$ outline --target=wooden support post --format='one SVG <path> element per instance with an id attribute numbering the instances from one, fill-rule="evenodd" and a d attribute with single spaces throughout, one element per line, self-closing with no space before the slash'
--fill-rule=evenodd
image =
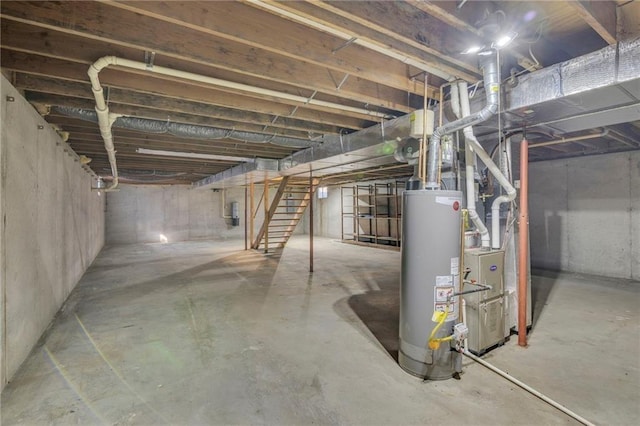
<path id="1" fill-rule="evenodd" d="M 250 212 L 249 223 L 250 221 L 249 228 L 249 240 L 252 245 L 254 238 L 254 220 L 255 216 L 254 209 L 255 211 L 254 204 L 254 193 L 255 189 L 253 181 L 251 181 L 249 187 L 249 194 Z"/>
<path id="2" fill-rule="evenodd" d="M 263 196 L 264 202 L 264 221 L 263 225 L 264 229 L 264 254 L 268 253 L 269 238 L 268 221 L 270 220 L 269 213 L 269 202 L 268 204 L 269 196 L 269 181 L 265 179 L 264 186 Z"/>
<path id="3" fill-rule="evenodd" d="M 248 219 L 247 215 L 248 205 L 248 189 L 249 188 L 245 187 L 244 194 L 244 250 L 248 250 Z"/>
<path id="4" fill-rule="evenodd" d="M 314 233 L 314 210 L 313 193 L 314 185 L 312 173 L 310 170 L 309 177 L 309 236 L 310 248 L 309 269 L 309 273 L 314 271 L 313 259 L 314 261 L 314 255 L 313 251 L 314 247 L 313 241 Z"/>

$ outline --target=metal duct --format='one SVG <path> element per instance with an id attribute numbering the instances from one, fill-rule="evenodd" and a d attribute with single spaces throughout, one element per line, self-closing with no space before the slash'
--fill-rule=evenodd
<path id="1" fill-rule="evenodd" d="M 520 78 L 519 85 L 506 92 L 503 126 L 505 131 L 521 129 L 526 123 L 527 128 L 545 126 L 559 133 L 571 132 L 636 120 L 640 117 L 640 50 L 640 38 L 607 47 L 600 51 L 537 71 Z M 398 143 L 391 135 L 402 138 L 408 135 L 410 114 L 340 138 L 334 135 L 326 137 L 322 145 L 297 152 L 281 160 L 278 170 L 269 166 L 268 177 L 308 173 L 311 169 L 318 176 L 347 170 L 354 171 L 378 164 L 394 163 L 393 152 Z M 260 174 L 255 174 L 246 180 L 241 177 L 243 170 L 237 167 L 212 176 L 193 185 L 198 187 L 233 186 L 232 182 L 260 182 Z M 490 134 L 495 135 L 498 120 L 492 117 L 481 125 L 475 125 L 476 135 Z M 477 96 L 472 102 L 471 111 L 482 111 L 485 101 Z M 595 69 L 606 69 L 613 77 L 593 78 Z M 462 127 L 470 125 L 463 122 Z M 572 79 L 582 82 L 577 84 Z M 233 181 L 226 180 L 233 176 Z"/>
<path id="2" fill-rule="evenodd" d="M 422 110 L 346 135 L 325 135 L 322 144 L 296 152 L 274 163 L 264 161 L 259 165 L 252 165 L 242 164 L 194 183 L 194 187 L 201 188 L 219 188 L 232 186 L 236 184 L 242 185 L 249 181 L 260 182 L 266 178 L 271 179 L 276 177 L 303 174 L 313 170 L 314 176 L 323 176 L 343 172 L 347 172 L 389 164 L 396 163 L 393 155 L 398 143 L 402 142 L 410 137 L 411 123 L 417 115 L 422 116 Z"/>
<path id="3" fill-rule="evenodd" d="M 208 140 L 229 139 L 252 143 L 269 143 L 282 146 L 296 148 L 305 148 L 317 143 L 310 140 L 249 132 L 240 131 L 204 126 L 132 117 L 120 116 L 114 121 L 113 126 L 125 129 L 158 134 L 169 134 L 173 136 Z M 97 112 L 79 108 L 56 106 L 53 111 L 72 117 L 98 123 Z"/>
<path id="4" fill-rule="evenodd" d="M 542 128 L 549 133 L 558 134 L 570 133 L 638 120 L 640 116 L 640 47 L 640 38 L 619 42 L 619 43 L 571 60 L 545 68 L 519 78 L 517 86 L 513 88 L 507 88 L 505 99 L 503 129 L 507 131 L 523 128 Z M 483 134 L 492 133 L 497 127 L 497 122 L 492 120 L 485 124 Z M 477 110 L 482 104 L 475 100 L 472 104 L 472 111 Z"/>
<path id="5" fill-rule="evenodd" d="M 442 136 L 485 121 L 495 114 L 498 110 L 498 105 L 500 90 L 500 77 L 495 52 L 492 51 L 491 54 L 483 57 L 482 66 L 484 74 L 484 84 L 486 96 L 486 105 L 479 111 L 471 115 L 449 123 L 437 128 L 430 139 L 429 146 L 426 189 L 439 189 L 440 185 L 438 173 L 438 166 L 440 158 L 440 141 Z"/>

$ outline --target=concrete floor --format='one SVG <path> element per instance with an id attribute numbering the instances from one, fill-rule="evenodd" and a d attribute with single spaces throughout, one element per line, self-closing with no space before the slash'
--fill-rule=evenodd
<path id="1" fill-rule="evenodd" d="M 280 258 L 241 250 L 241 241 L 216 241 L 105 247 L 23 366 L 2 394 L 2 424 L 386 424 L 492 424 L 577 424 L 574 420 L 479 365 L 467 359 L 461 381 L 424 382 L 405 373 L 396 363 L 397 349 L 399 252 L 346 245 L 329 239 L 316 239 L 316 273 L 308 275 L 308 241 L 302 237 L 292 239 Z M 487 354 L 485 359 L 538 389 L 593 422 L 604 425 L 637 424 L 640 414 L 640 283 L 574 275 L 543 272 L 533 278 L 535 321 L 528 349 L 518 348 L 513 337 L 505 346 Z"/>

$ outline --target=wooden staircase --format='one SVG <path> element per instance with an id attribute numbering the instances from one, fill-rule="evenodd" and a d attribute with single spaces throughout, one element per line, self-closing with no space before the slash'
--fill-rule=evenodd
<path id="1" fill-rule="evenodd" d="M 283 249 L 303 215 L 314 193 L 320 182 L 320 178 L 308 179 L 293 178 L 286 176 L 280 182 L 276 193 L 268 210 L 265 214 L 265 219 L 252 244 L 252 249 L 262 249 L 266 252 L 273 249 Z M 264 193 L 268 199 L 268 187 Z"/>

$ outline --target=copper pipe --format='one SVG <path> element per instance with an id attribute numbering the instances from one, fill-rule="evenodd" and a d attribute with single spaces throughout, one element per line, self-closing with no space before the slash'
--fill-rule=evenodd
<path id="1" fill-rule="evenodd" d="M 518 346 L 527 346 L 527 293 L 528 239 L 528 142 L 524 137 L 521 143 L 521 149 L 520 156 L 521 160 L 520 169 L 520 202 L 519 241 L 518 288 Z"/>

